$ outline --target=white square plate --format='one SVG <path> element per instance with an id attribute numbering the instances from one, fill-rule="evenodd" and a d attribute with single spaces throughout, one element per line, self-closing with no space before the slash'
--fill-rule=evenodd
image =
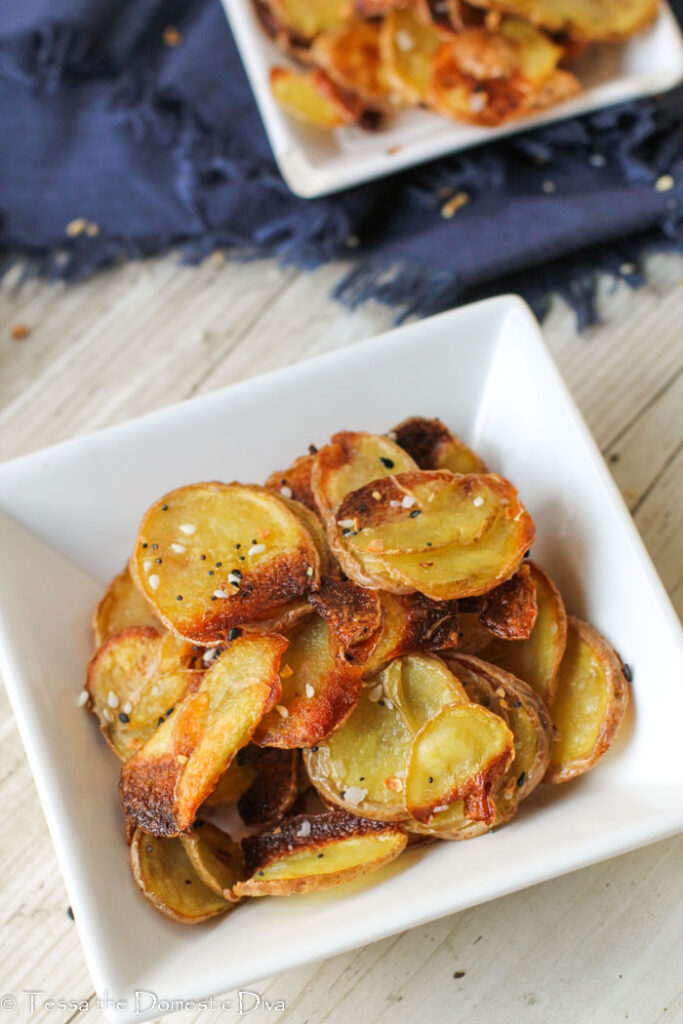
<path id="1" fill-rule="evenodd" d="M 624 44 L 593 46 L 575 66 L 584 89 L 579 96 L 534 118 L 492 129 L 454 123 L 427 111 L 409 110 L 394 117 L 379 132 L 367 132 L 353 125 L 328 133 L 306 128 L 289 118 L 274 101 L 268 80 L 271 66 L 291 63 L 270 41 L 259 24 L 249 0 L 222 0 L 274 153 L 282 175 L 293 192 L 305 198 L 323 195 L 394 173 L 398 170 L 544 124 L 582 114 L 602 107 L 667 90 L 683 80 L 683 44 L 679 27 L 669 7 L 664 3 L 656 23 Z"/>
<path id="2" fill-rule="evenodd" d="M 158 1009 L 135 1015 L 135 990 L 153 991 L 162 999 L 186 1000 L 232 989 L 296 965 L 329 956 L 675 833 L 683 827 L 683 761 L 680 757 L 682 645 L 677 619 L 603 461 L 544 348 L 536 322 L 520 299 L 505 296 L 397 329 L 381 337 L 181 404 L 90 436 L 82 437 L 0 466 L 0 662 L 61 865 L 96 991 L 123 1002 L 107 1016 L 120 1024 L 159 1015 Z M 106 581 L 125 564 L 142 512 L 155 497 L 181 484 L 207 479 L 257 481 L 342 427 L 382 432 L 411 413 L 440 417 L 480 451 L 489 464 L 515 482 L 539 529 L 533 556 L 557 579 L 571 610 L 590 619 L 616 646 L 634 669 L 634 710 L 615 748 L 592 774 L 563 787 L 541 787 L 508 826 L 475 841 L 415 849 L 382 872 L 331 892 L 295 898 L 253 900 L 218 922 L 188 929 L 163 919 L 142 899 L 131 879 L 117 791 L 119 769 L 89 715 L 75 706 L 90 652 L 89 615 Z"/>

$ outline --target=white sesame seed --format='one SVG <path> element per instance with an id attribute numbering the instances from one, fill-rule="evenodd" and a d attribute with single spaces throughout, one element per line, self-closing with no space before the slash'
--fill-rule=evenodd
<path id="1" fill-rule="evenodd" d="M 403 498 L 401 502 L 401 506 L 405 509 L 413 508 L 411 507 L 416 504 L 416 499 L 413 495 L 406 494 Z"/>
<path id="2" fill-rule="evenodd" d="M 398 49 L 403 52 L 407 52 L 413 49 L 416 44 L 410 34 L 403 30 L 401 30 L 395 33 L 395 38 Z"/>
<path id="3" fill-rule="evenodd" d="M 154 574 L 148 576 L 148 583 L 151 589 L 154 591 L 157 589 L 160 581 L 158 575 Z"/>
<path id="4" fill-rule="evenodd" d="M 221 589 L 218 589 L 213 592 L 213 596 L 217 598 L 226 598 L 230 595 L 227 592 Z"/>
<path id="5" fill-rule="evenodd" d="M 84 707 L 88 702 L 89 698 L 89 694 L 87 690 L 83 689 L 79 694 L 76 700 L 77 707 Z"/>
<path id="6" fill-rule="evenodd" d="M 123 705 L 122 710 L 125 714 L 130 714 L 132 710 L 132 702 L 128 701 Z"/>
<path id="7" fill-rule="evenodd" d="M 375 686 L 369 691 L 368 696 L 369 700 L 373 702 L 377 702 L 382 696 L 383 692 L 383 688 L 381 682 Z"/>
<path id="8" fill-rule="evenodd" d="M 397 435 L 396 431 L 392 430 L 388 432 L 386 436 L 391 440 L 395 442 L 397 439 Z"/>
<path id="9" fill-rule="evenodd" d="M 482 90 L 477 90 L 472 93 L 469 99 L 469 103 L 470 109 L 474 112 L 481 112 L 486 106 L 488 102 L 488 96 L 486 92 Z"/>
<path id="10" fill-rule="evenodd" d="M 348 519 L 339 520 L 337 523 L 338 526 L 343 529 L 349 529 L 353 528 L 355 524 L 355 519 Z"/>
<path id="11" fill-rule="evenodd" d="M 110 690 L 107 698 L 107 702 L 110 708 L 116 709 L 119 705 L 119 699 L 116 693 L 112 690 Z"/>
<path id="12" fill-rule="evenodd" d="M 170 546 L 171 550 L 175 553 L 181 554 L 187 551 L 185 545 L 180 544 L 176 543 L 172 543 Z"/>
<path id="13" fill-rule="evenodd" d="M 474 506 L 477 507 L 481 507 L 484 503 L 484 499 L 481 495 L 476 497 L 473 501 Z"/>
<path id="14" fill-rule="evenodd" d="M 147 573 L 149 572 L 152 566 L 152 564 L 151 560 L 147 559 L 143 561 L 143 570 L 146 574 Z"/>
<path id="15" fill-rule="evenodd" d="M 176 754 L 176 759 L 178 763 L 183 764 L 187 763 L 188 759 L 188 756 L 183 754 Z"/>
<path id="16" fill-rule="evenodd" d="M 266 548 L 264 544 L 256 544 L 252 545 L 248 551 L 248 556 L 253 556 L 260 553 L 265 552 Z"/>
<path id="17" fill-rule="evenodd" d="M 289 717 L 289 712 L 287 708 L 282 705 L 276 705 L 275 709 L 281 718 L 285 719 Z"/>
<path id="18" fill-rule="evenodd" d="M 314 574 L 314 569 L 312 566 L 308 566 L 306 570 L 306 575 L 311 578 Z"/>
<path id="19" fill-rule="evenodd" d="M 315 694 L 315 690 L 313 686 L 308 682 L 305 687 L 305 693 L 307 698 L 313 698 Z"/>
<path id="20" fill-rule="evenodd" d="M 399 507 L 401 503 L 399 501 L 395 500 L 391 500 L 389 504 L 390 504 L 391 507 Z"/>
<path id="21" fill-rule="evenodd" d="M 358 805 L 364 800 L 367 795 L 368 789 L 352 786 L 347 788 L 346 788 L 342 794 L 342 798 L 347 802 L 353 805 Z"/>
<path id="22" fill-rule="evenodd" d="M 373 499 L 378 501 L 381 500 L 381 494 L 380 492 L 376 490 L 372 492 L 372 495 Z"/>
<path id="23" fill-rule="evenodd" d="M 545 180 L 542 184 L 542 189 L 545 193 L 550 194 L 554 193 L 556 190 L 556 183 L 551 180 Z"/>
<path id="24" fill-rule="evenodd" d="M 439 805 L 434 808 L 434 813 L 440 813 L 447 810 L 449 805 L 445 804 L 447 805 Z"/>
<path id="25" fill-rule="evenodd" d="M 228 582 L 232 585 L 239 587 L 241 581 L 241 577 L 232 571 L 228 576 Z"/>
<path id="26" fill-rule="evenodd" d="M 202 656 L 202 661 L 205 666 L 209 665 L 212 662 L 218 657 L 219 653 L 218 648 L 210 648 L 205 650 Z"/>
<path id="27" fill-rule="evenodd" d="M 390 699 L 386 698 L 385 699 L 385 704 L 388 710 L 393 710 L 394 705 L 392 701 Z"/>
<path id="28" fill-rule="evenodd" d="M 675 184 L 674 178 L 670 174 L 666 174 L 659 177 L 656 181 L 654 187 L 656 192 L 666 192 L 672 190 Z"/>
<path id="29" fill-rule="evenodd" d="M 293 497 L 293 493 L 290 487 L 285 485 L 280 488 L 280 492 L 283 497 L 290 499 Z"/>
<path id="30" fill-rule="evenodd" d="M 601 168 L 606 166 L 607 161 L 605 156 L 600 153 L 594 153 L 589 156 L 588 161 L 590 165 L 596 168 Z"/>
<path id="31" fill-rule="evenodd" d="M 196 525 L 187 523 L 189 524 L 182 524 L 178 527 L 182 533 L 186 535 L 193 535 L 196 531 Z"/>
<path id="32" fill-rule="evenodd" d="M 110 710 L 105 706 L 102 711 L 102 716 L 105 720 L 107 722 L 111 724 L 113 720 L 113 717 Z"/>
<path id="33" fill-rule="evenodd" d="M 297 832 L 297 836 L 304 837 L 308 837 L 311 833 L 311 824 L 309 820 L 304 820 L 301 825 Z"/>

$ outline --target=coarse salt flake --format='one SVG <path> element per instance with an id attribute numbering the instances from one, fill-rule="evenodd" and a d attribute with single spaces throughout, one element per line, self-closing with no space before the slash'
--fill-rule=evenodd
<path id="1" fill-rule="evenodd" d="M 186 549 L 185 545 L 180 544 L 176 543 L 172 543 L 170 546 L 171 550 L 175 553 L 180 554 L 185 553 Z"/>
<path id="2" fill-rule="evenodd" d="M 412 495 L 406 494 L 403 498 L 401 502 L 401 506 L 405 509 L 409 509 L 413 507 L 416 503 L 416 498 Z"/>
<path id="3" fill-rule="evenodd" d="M 477 496 L 473 501 L 474 506 L 477 507 L 481 507 L 484 503 L 484 498 L 481 496 Z"/>
<path id="4" fill-rule="evenodd" d="M 308 682 L 305 687 L 305 693 L 307 698 L 313 698 L 315 694 L 315 690 L 313 686 Z"/>
<path id="5" fill-rule="evenodd" d="M 189 523 L 179 525 L 180 531 L 184 534 L 189 536 L 195 534 L 196 530 L 196 525 Z"/>
<path id="6" fill-rule="evenodd" d="M 151 574 L 148 578 L 148 584 L 151 589 L 155 591 L 158 588 L 160 580 L 159 581 L 159 576 L 155 574 Z"/>
<path id="7" fill-rule="evenodd" d="M 89 694 L 87 690 L 83 689 L 79 694 L 77 698 L 76 703 L 78 707 L 82 707 L 86 705 L 89 699 Z"/>
<path id="8" fill-rule="evenodd" d="M 308 837 L 311 833 L 311 824 L 309 820 L 304 820 L 301 825 L 297 832 L 297 836 L 302 837 Z"/>
<path id="9" fill-rule="evenodd" d="M 364 788 L 352 786 L 345 789 L 342 795 L 345 801 L 353 805 L 358 805 L 364 800 L 367 795 L 368 790 Z"/>

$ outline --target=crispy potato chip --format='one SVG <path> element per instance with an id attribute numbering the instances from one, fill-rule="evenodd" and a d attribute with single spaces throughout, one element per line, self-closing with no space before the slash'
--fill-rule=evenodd
<path id="1" fill-rule="evenodd" d="M 190 830 L 199 806 L 211 793 L 238 750 L 248 742 L 261 719 L 279 698 L 281 690 L 278 668 L 287 641 L 279 635 L 240 636 L 211 664 L 196 692 L 188 695 L 140 750 L 124 765 L 120 785 L 122 801 L 128 820 L 147 832 L 159 836 L 173 836 Z"/>
<path id="2" fill-rule="evenodd" d="M 381 628 L 368 655 L 364 670 L 366 676 L 377 671 L 390 661 L 417 648 L 422 648 L 435 651 L 458 646 L 459 614 L 457 602 L 436 602 L 418 593 L 407 595 L 396 595 L 380 591 L 379 596 L 382 613 Z"/>
<path id="3" fill-rule="evenodd" d="M 649 24 L 655 18 L 658 8 L 657 0 L 470 0 L 475 6 L 516 15 L 554 33 L 566 33 L 582 42 L 597 41 L 615 42 L 629 37 Z"/>
<path id="4" fill-rule="evenodd" d="M 269 475 L 265 485 L 267 489 L 287 499 L 291 499 L 304 505 L 317 515 L 317 508 L 313 496 L 311 484 L 311 477 L 313 466 L 315 462 L 315 453 L 313 452 L 295 459 L 289 469 L 282 471 L 275 471 Z"/>
<path id="5" fill-rule="evenodd" d="M 536 589 L 537 616 L 532 632 L 527 640 L 517 641 L 493 639 L 482 648 L 486 660 L 502 668 L 530 685 L 550 707 L 556 690 L 559 666 L 565 649 L 567 632 L 567 618 L 563 600 L 556 586 L 542 570 L 532 562 L 527 562 L 528 568 Z M 461 630 L 464 616 L 460 615 Z"/>
<path id="6" fill-rule="evenodd" d="M 89 662 L 86 685 L 89 696 L 89 709 L 97 716 L 102 731 L 109 745 L 122 761 L 128 760 L 153 734 L 178 701 L 198 686 L 202 677 L 202 662 L 192 645 L 169 634 L 162 634 L 152 627 L 134 626 L 125 629 L 111 637 L 98 650 Z"/>
<path id="7" fill-rule="evenodd" d="M 323 520 L 327 521 L 333 511 L 349 493 L 373 481 L 393 474 L 408 471 L 417 468 L 410 456 L 386 436 L 346 431 L 335 434 L 327 445 L 320 449 L 316 456 L 311 478 L 313 492 L 316 504 Z"/>
<path id="8" fill-rule="evenodd" d="M 361 667 L 351 664 L 347 661 L 326 622 L 318 616 L 312 616 L 290 635 L 290 643 L 281 665 L 282 694 L 276 707 L 265 716 L 255 732 L 254 742 L 261 746 L 288 748 L 309 746 L 329 736 L 350 715 L 358 700 L 361 688 Z"/>
<path id="9" fill-rule="evenodd" d="M 382 622 L 382 607 L 378 593 L 359 586 L 352 581 L 323 578 L 319 591 L 309 597 L 310 603 L 325 620 L 344 649 L 353 654 L 359 644 L 366 645 L 373 641 L 379 632 Z M 356 660 L 353 656 L 350 660 Z"/>
<path id="10" fill-rule="evenodd" d="M 405 103 L 413 105 L 425 104 L 428 99 L 433 57 L 442 42 L 442 36 L 434 27 L 425 24 L 417 18 L 412 7 L 405 7 L 391 12 L 383 22 L 380 32 L 380 49 L 390 87 L 399 94 Z"/>
<path id="11" fill-rule="evenodd" d="M 473 656 L 457 654 L 447 658 L 446 663 L 457 675 L 469 697 L 503 719 L 513 732 L 515 751 L 514 760 L 494 788 L 494 800 L 496 807 L 496 818 L 494 824 L 509 820 L 516 812 L 519 802 L 528 796 L 542 780 L 549 765 L 553 736 L 551 719 L 544 702 L 528 685 L 512 675 Z"/>
<path id="12" fill-rule="evenodd" d="M 157 910 L 170 919 L 183 924 L 198 924 L 227 911 L 232 905 L 206 885 L 197 873 L 182 843 L 179 838 L 163 839 L 148 835 L 138 828 L 134 833 L 130 848 L 130 859 L 134 878 L 143 895 Z"/>
<path id="13" fill-rule="evenodd" d="M 238 902 L 238 898 L 234 894 L 234 887 L 244 877 L 244 865 L 241 846 L 232 840 L 230 836 L 209 822 L 197 822 L 192 832 L 179 838 L 185 852 L 201 881 L 214 893 L 230 903 Z M 173 842 L 176 840 L 158 840 L 165 842 Z"/>
<path id="14" fill-rule="evenodd" d="M 270 84 L 273 95 L 278 104 L 293 118 L 311 127 L 326 130 L 330 130 L 359 121 L 363 112 L 363 105 L 361 100 L 347 89 L 343 89 L 320 69 L 300 71 L 289 68 L 273 67 L 270 73 Z"/>
<path id="15" fill-rule="evenodd" d="M 364 819 L 335 810 L 319 815 L 293 818 L 276 831 L 246 838 L 242 841 L 249 878 L 236 886 L 236 892 L 242 896 L 286 895 L 308 893 L 333 887 L 375 870 L 391 862 L 406 848 L 406 837 L 400 830 L 388 824 Z"/>
<path id="16" fill-rule="evenodd" d="M 255 768 L 245 763 L 241 763 L 241 756 L 246 748 L 242 748 L 237 754 L 221 777 L 213 792 L 208 796 L 205 802 L 207 807 L 236 803 L 242 795 L 246 793 L 256 778 L 256 772 Z"/>
<path id="17" fill-rule="evenodd" d="M 130 626 L 152 627 L 161 631 L 163 626 L 133 582 L 128 567 L 111 581 L 104 596 L 94 611 L 92 620 L 95 648 L 99 648 L 108 638 Z"/>
<path id="18" fill-rule="evenodd" d="M 318 587 L 320 560 L 312 535 L 284 501 L 260 487 L 237 484 L 205 483 L 180 488 L 155 502 L 143 517 L 131 562 L 132 577 L 164 623 L 176 633 L 198 643 L 210 644 L 225 640 L 231 628 L 309 593 Z"/>
<path id="19" fill-rule="evenodd" d="M 409 453 L 421 470 L 447 469 L 454 473 L 487 473 L 487 467 L 483 460 L 446 427 L 439 419 L 427 419 L 420 417 L 412 417 L 405 420 L 391 431 L 397 443 Z"/>
<path id="20" fill-rule="evenodd" d="M 409 755 L 405 785 L 405 804 L 411 816 L 419 821 L 428 822 L 439 811 L 446 810 L 453 801 L 462 800 L 466 816 L 475 821 L 481 820 L 489 824 L 494 820 L 496 809 L 490 795 L 496 778 L 505 772 L 514 758 L 514 737 L 504 720 L 477 704 L 461 703 L 447 706 L 427 721 L 414 738 Z"/>
<path id="21" fill-rule="evenodd" d="M 455 475 L 446 470 L 409 472 L 374 482 L 347 495 L 336 510 L 330 528 L 330 540 L 344 571 L 353 579 L 395 593 L 420 592 L 435 600 L 451 600 L 485 593 L 514 574 L 535 536 L 534 525 L 511 483 L 494 474 Z"/>
<path id="22" fill-rule="evenodd" d="M 551 708 L 555 737 L 546 781 L 554 783 L 565 782 L 590 770 L 607 751 L 615 737 L 628 705 L 629 689 L 622 662 L 618 655 L 596 629 L 571 615 L 568 620 L 567 645 L 559 670 L 559 684 Z"/>
<path id="23" fill-rule="evenodd" d="M 254 773 L 254 779 L 244 794 L 239 797 L 238 808 L 241 818 L 247 826 L 269 826 L 279 823 L 293 805 L 298 793 L 298 770 L 299 756 L 296 750 L 279 749 L 274 747 L 262 748 L 250 744 L 238 753 L 237 758 L 245 767 L 251 768 Z"/>
<path id="24" fill-rule="evenodd" d="M 428 656 L 415 655 L 394 661 L 364 686 L 357 707 L 342 727 L 326 740 L 304 752 L 304 759 L 310 778 L 323 800 L 374 820 L 401 821 L 407 818 L 403 792 L 407 762 L 415 729 L 444 706 L 467 699 L 462 687 L 439 659 Z"/>
<path id="25" fill-rule="evenodd" d="M 518 640 L 529 639 L 537 618 L 538 608 L 536 597 L 536 584 L 529 565 L 524 563 L 514 576 L 477 599 L 479 603 L 479 618 L 483 625 L 493 634 L 506 640 Z"/>
<path id="26" fill-rule="evenodd" d="M 304 40 L 311 40 L 320 33 L 342 28 L 352 19 L 354 12 L 354 0 L 317 0 L 313 3 L 308 0 L 267 0 L 279 24 L 286 27 L 289 32 Z"/>
<path id="27" fill-rule="evenodd" d="M 312 59 L 321 68 L 341 87 L 360 97 L 364 103 L 379 111 L 389 108 L 389 83 L 380 48 L 380 25 L 375 21 L 361 21 L 352 23 L 337 32 L 323 33 L 314 39 L 311 48 Z"/>

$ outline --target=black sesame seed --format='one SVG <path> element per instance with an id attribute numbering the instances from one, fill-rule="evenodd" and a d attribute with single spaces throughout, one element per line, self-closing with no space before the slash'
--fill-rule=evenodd
<path id="1" fill-rule="evenodd" d="M 200 560 L 206 560 L 206 554 L 201 554 L 200 556 Z"/>
<path id="2" fill-rule="evenodd" d="M 214 571 L 215 570 L 209 570 L 208 573 L 209 576 L 213 576 L 215 574 Z"/>
<path id="3" fill-rule="evenodd" d="M 431 777 L 428 777 L 428 783 L 432 784 L 434 780 L 433 781 L 433 777 L 429 776 Z"/>
<path id="4" fill-rule="evenodd" d="M 377 702 L 380 707 L 384 707 L 384 701 L 382 700 L 380 700 Z"/>
<path id="5" fill-rule="evenodd" d="M 70 905 L 67 909 L 67 914 L 72 921 L 75 920 L 73 911 L 71 906 Z"/>
<path id="6" fill-rule="evenodd" d="M 360 782 L 364 781 L 365 777 L 363 776 L 362 775 L 359 779 Z"/>
<path id="7" fill-rule="evenodd" d="M 239 560 L 241 561 L 243 561 L 245 560 L 245 556 L 239 556 Z"/>
<path id="8" fill-rule="evenodd" d="M 162 564 L 162 558 L 159 557 L 155 559 L 156 564 Z"/>
<path id="9" fill-rule="evenodd" d="M 460 979 L 464 977 L 466 973 L 466 972 L 462 970 L 459 970 L 454 972 L 453 977 L 455 979 Z"/>
<path id="10" fill-rule="evenodd" d="M 521 702 L 518 700 L 514 700 L 512 706 L 514 708 L 518 708 L 521 706 Z"/>
<path id="11" fill-rule="evenodd" d="M 125 724 L 129 722 L 130 721 L 129 716 L 128 714 L 124 712 L 120 712 L 118 717 L 121 722 Z"/>
<path id="12" fill-rule="evenodd" d="M 219 568 L 221 567 L 223 563 L 221 561 L 217 561 L 215 564 L 216 567 Z"/>
<path id="13" fill-rule="evenodd" d="M 394 461 L 386 457 L 380 457 L 380 461 L 386 468 L 390 469 L 394 468 Z"/>
<path id="14" fill-rule="evenodd" d="M 318 859 L 322 858 L 324 855 L 323 853 L 319 853 L 318 855 Z"/>
<path id="15" fill-rule="evenodd" d="M 352 653 L 350 652 L 345 652 L 344 656 L 346 661 L 348 662 L 352 662 L 354 661 L 354 657 Z"/>
<path id="16" fill-rule="evenodd" d="M 147 542 L 143 542 L 142 544 L 142 548 L 145 549 L 148 547 L 148 543 Z"/>
<path id="17" fill-rule="evenodd" d="M 251 544 L 252 543 L 254 545 L 258 543 L 257 540 L 252 538 Z"/>
<path id="18" fill-rule="evenodd" d="M 232 572 L 240 578 L 242 577 L 242 573 L 241 570 L 237 569 L 233 569 Z"/>
<path id="19" fill-rule="evenodd" d="M 428 547 L 430 547 L 432 546 L 432 542 L 426 542 L 426 546 Z"/>
<path id="20" fill-rule="evenodd" d="M 523 771 L 519 776 L 517 780 L 517 786 L 521 788 L 523 786 L 525 779 L 525 772 Z"/>
<path id="21" fill-rule="evenodd" d="M 422 513 L 422 509 L 416 509 L 410 512 L 410 518 L 416 518 Z"/>
<path id="22" fill-rule="evenodd" d="M 241 544 L 240 543 L 236 543 L 235 545 L 235 549 L 238 550 L 241 548 Z"/>
<path id="23" fill-rule="evenodd" d="M 612 453 L 609 457 L 609 461 L 612 463 L 615 463 L 619 461 L 620 456 L 619 453 L 615 452 L 616 453 Z"/>
<path id="24" fill-rule="evenodd" d="M 185 883 L 186 885 L 190 885 L 192 884 L 190 879 L 185 879 Z"/>
<path id="25" fill-rule="evenodd" d="M 525 552 L 524 557 L 524 558 L 528 558 L 530 555 L 530 550 L 529 550 Z"/>
<path id="26" fill-rule="evenodd" d="M 183 600 L 183 596 L 181 595 L 177 595 L 176 599 L 177 601 L 181 601 Z"/>
<path id="27" fill-rule="evenodd" d="M 259 870 L 258 872 L 259 876 L 263 876 L 264 875 L 264 871 L 263 870 Z"/>
<path id="28" fill-rule="evenodd" d="M 623 663 L 623 673 L 628 682 L 633 682 L 633 675 L 631 667 L 627 663 Z"/>
<path id="29" fill-rule="evenodd" d="M 238 638 L 241 632 L 239 628 L 234 627 L 229 630 L 228 635 L 228 641 L 232 641 Z"/>
<path id="30" fill-rule="evenodd" d="M 318 746 L 314 746 L 310 748 L 311 752 L 316 752 L 320 749 L 319 748 Z"/>
<path id="31" fill-rule="evenodd" d="M 163 716 L 162 716 L 158 718 L 158 720 L 157 724 L 159 725 L 163 724 L 164 720 Z"/>
<path id="32" fill-rule="evenodd" d="M 162 504 L 162 511 L 164 511 L 168 510 L 168 504 L 164 504 L 163 506 Z"/>
<path id="33" fill-rule="evenodd" d="M 211 598 L 212 601 L 216 601 L 217 599 L 215 595 L 212 595 Z"/>
<path id="34" fill-rule="evenodd" d="M 174 706 L 167 710 L 165 714 L 165 718 L 168 718 L 174 711 Z"/>
<path id="35" fill-rule="evenodd" d="M 318 449 L 316 445 L 314 444 L 309 444 L 308 448 L 308 452 L 312 455 L 317 453 Z"/>

